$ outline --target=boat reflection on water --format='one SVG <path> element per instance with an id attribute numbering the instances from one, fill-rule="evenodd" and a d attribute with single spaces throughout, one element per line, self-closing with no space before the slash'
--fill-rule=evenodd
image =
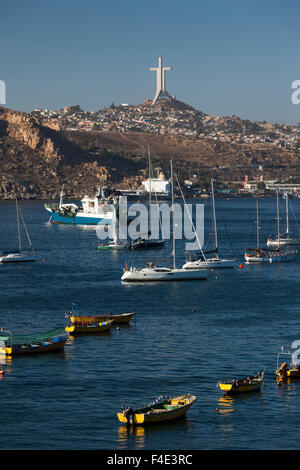
<path id="1" fill-rule="evenodd" d="M 231 396 L 226 394 L 218 400 L 219 404 L 220 404 L 221 408 L 217 408 L 217 411 L 221 413 L 222 414 L 229 414 L 233 412 L 234 412 L 234 403 L 235 399 Z"/>
<path id="2" fill-rule="evenodd" d="M 133 437 L 135 442 L 135 447 L 138 449 L 143 449 L 145 446 L 145 428 L 142 426 L 120 426 L 118 430 L 118 442 L 120 447 L 118 448 L 127 448 L 127 445 L 130 437 Z"/>
<path id="3" fill-rule="evenodd" d="M 215 408 L 217 409 L 215 410 L 221 414 L 228 414 L 232 413 L 236 410 L 236 406 L 243 400 L 253 399 L 258 396 L 256 395 L 261 395 L 264 393 L 260 390 L 258 390 L 254 392 L 246 392 L 242 394 L 236 395 L 231 395 L 225 394 L 220 398 L 218 400 L 219 408 Z"/>
<path id="4" fill-rule="evenodd" d="M 157 432 L 161 433 L 162 429 L 165 432 L 171 431 L 177 428 L 181 428 L 182 432 L 185 432 L 189 429 L 191 429 L 191 423 L 187 417 L 184 416 L 176 420 L 164 422 L 145 426 L 134 425 L 126 426 L 121 425 L 118 429 L 118 449 L 122 449 L 133 448 L 132 445 L 133 445 L 138 449 L 142 449 L 146 447 L 146 443 L 145 441 L 146 437 L 152 435 Z"/>

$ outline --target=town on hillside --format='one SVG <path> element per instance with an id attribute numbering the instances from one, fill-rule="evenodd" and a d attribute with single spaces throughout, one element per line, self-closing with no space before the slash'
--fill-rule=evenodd
<path id="1" fill-rule="evenodd" d="M 55 121 L 62 129 L 72 131 L 91 131 L 110 132 L 117 131 L 122 133 L 131 132 L 137 132 L 181 136 L 195 138 L 202 138 L 220 142 L 252 144 L 256 143 L 269 144 L 278 148 L 285 148 L 289 150 L 298 150 L 300 146 L 300 125 L 288 125 L 277 123 L 258 122 L 242 119 L 236 116 L 213 116 L 197 110 L 179 101 L 174 99 L 160 101 L 153 106 L 150 99 L 139 105 L 122 104 L 117 106 L 112 103 L 110 107 L 95 111 L 83 111 L 79 105 L 71 106 L 66 106 L 59 110 L 35 109 L 31 114 L 37 117 L 43 122 Z"/>

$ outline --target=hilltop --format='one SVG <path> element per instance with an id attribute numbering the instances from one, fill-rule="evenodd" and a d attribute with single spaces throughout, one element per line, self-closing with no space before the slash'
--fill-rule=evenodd
<path id="1" fill-rule="evenodd" d="M 110 187 L 138 188 L 146 174 L 148 148 L 151 154 L 153 165 L 161 167 L 168 177 L 169 159 L 173 159 L 176 170 L 183 181 L 195 173 L 199 177 L 215 177 L 225 181 L 241 181 L 246 174 L 251 178 L 262 175 L 264 179 L 286 179 L 291 175 L 299 174 L 300 162 L 299 157 L 300 127 L 243 120 L 236 116 L 211 116 L 175 99 L 159 101 L 154 107 L 149 100 L 139 105 L 123 104 L 119 106 L 112 105 L 96 112 L 84 112 L 79 105 L 65 107 L 58 111 L 36 110 L 29 114 L 0 107 L 0 197 L 12 198 L 16 192 L 20 198 L 57 199 L 64 183 L 69 198 L 78 198 L 86 194 L 92 194 L 103 178 Z"/>

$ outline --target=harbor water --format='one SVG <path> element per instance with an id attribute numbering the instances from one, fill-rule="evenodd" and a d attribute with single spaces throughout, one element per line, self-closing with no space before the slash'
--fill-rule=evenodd
<path id="1" fill-rule="evenodd" d="M 0 382 L 0 449 L 139 449 L 298 449 L 300 445 L 300 382 L 277 384 L 275 374 L 277 354 L 282 348 L 300 339 L 300 254 L 296 261 L 255 266 L 245 264 L 243 256 L 246 248 L 256 248 L 256 199 L 216 199 L 220 254 L 237 256 L 236 269 L 212 270 L 207 280 L 163 283 L 125 284 L 120 281 L 125 266 L 142 266 L 147 261 L 171 263 L 172 241 L 167 241 L 163 249 L 149 251 L 99 251 L 95 227 L 76 227 L 69 225 L 53 225 L 48 222 L 48 215 L 40 201 L 19 202 L 36 254 L 37 262 L 25 264 L 0 264 L 0 326 L 17 334 L 42 332 L 68 324 L 65 314 L 74 302 L 80 313 L 91 314 L 136 312 L 136 316 L 128 326 L 115 327 L 100 335 L 69 338 L 63 352 L 8 358 L 2 356 L 0 368 L 6 372 Z M 139 406 L 151 402 L 160 395 L 174 395 L 188 392 L 197 396 L 197 400 L 184 418 L 172 423 L 127 429 L 118 421 L 116 413 L 124 406 Z M 225 397 L 216 384 L 221 378 L 249 376 L 265 368 L 265 382 L 260 392 L 233 397 Z M 0 247 L 5 250 L 17 246 L 17 229 L 14 201 L 1 201 L 0 206 Z M 260 198 L 260 242 L 265 243 L 268 234 L 276 234 L 276 198 Z M 208 238 L 211 227 L 211 200 L 201 200 L 205 205 L 205 233 Z M 291 201 L 291 226 L 300 220 L 300 198 Z M 184 240 L 177 240 L 177 266 L 184 264 Z M 284 200 L 282 202 L 282 226 L 284 226 Z"/>

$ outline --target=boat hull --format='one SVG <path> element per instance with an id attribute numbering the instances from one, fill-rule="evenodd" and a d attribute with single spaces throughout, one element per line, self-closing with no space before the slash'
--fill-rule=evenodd
<path id="1" fill-rule="evenodd" d="M 144 242 L 136 242 L 130 246 L 131 251 L 132 250 L 135 250 L 150 249 L 163 247 L 165 245 L 165 241 L 163 240 L 147 240 Z"/>
<path id="2" fill-rule="evenodd" d="M 19 355 L 24 354 L 32 354 L 43 353 L 51 351 L 58 351 L 63 349 L 65 345 L 67 338 L 65 338 L 61 340 L 56 342 L 48 342 L 50 343 L 45 342 L 45 344 L 41 345 L 35 345 L 33 344 L 29 346 L 25 346 L 25 345 L 19 347 L 15 346 L 11 347 L 6 347 L 6 355 L 11 356 Z"/>
<path id="3" fill-rule="evenodd" d="M 251 385 L 243 385 L 239 386 L 236 388 L 234 388 L 232 384 L 219 384 L 219 388 L 226 393 L 229 394 L 248 393 L 246 392 L 256 391 L 260 389 L 262 385 L 262 382 L 261 384 Z"/>
<path id="4" fill-rule="evenodd" d="M 287 369 L 285 374 L 282 373 L 278 370 L 276 370 L 276 373 L 278 380 L 283 381 L 287 379 L 300 379 L 300 370 L 296 369 Z"/>
<path id="5" fill-rule="evenodd" d="M 157 281 L 164 282 L 176 281 L 195 280 L 206 280 L 208 276 L 208 272 L 202 269 L 196 270 L 177 269 L 173 270 L 156 270 L 146 268 L 139 270 L 125 270 L 121 278 L 122 281 L 131 282 L 153 282 Z"/>
<path id="6" fill-rule="evenodd" d="M 9 263 L 28 262 L 32 262 L 36 261 L 35 257 L 33 255 L 29 255 L 19 254 L 20 255 L 14 254 L 8 254 L 10 255 L 2 256 L 0 254 L 0 263 Z"/>
<path id="7" fill-rule="evenodd" d="M 219 259 L 207 259 L 204 261 L 193 261 L 185 263 L 182 267 L 184 269 L 217 269 L 230 268 L 234 268 L 236 263 L 235 260 Z"/>
<path id="8" fill-rule="evenodd" d="M 280 245 L 300 245 L 300 239 L 284 238 L 280 238 Z M 268 239 L 267 242 L 267 246 L 275 246 L 277 247 L 279 243 L 278 244 L 278 239 L 272 240 L 274 239 Z"/>
<path id="9" fill-rule="evenodd" d="M 114 315 L 110 315 L 90 316 L 86 315 L 86 316 L 82 315 L 70 316 L 70 320 L 72 324 L 76 323 L 77 322 L 98 322 L 113 321 L 114 324 L 121 324 L 129 323 L 135 314 L 136 313 L 124 313 L 126 314 Z"/>
<path id="10" fill-rule="evenodd" d="M 254 264 L 254 263 L 258 264 L 259 263 L 270 263 L 279 262 L 292 261 L 296 259 L 296 252 L 292 252 L 294 253 L 286 253 L 288 254 L 281 253 L 277 254 L 273 254 L 269 256 L 267 255 L 264 257 L 260 257 L 250 256 L 246 254 L 245 257 L 247 264 L 250 263 Z"/>
<path id="11" fill-rule="evenodd" d="M 119 250 L 123 250 L 128 249 L 130 248 L 129 244 L 111 244 L 107 245 L 103 244 L 99 244 L 101 245 L 98 245 L 98 250 L 103 251 L 114 250 L 118 251 Z"/>
<path id="12" fill-rule="evenodd" d="M 104 321 L 106 322 L 101 322 L 97 324 L 87 325 L 83 325 L 71 324 L 73 325 L 65 328 L 67 332 L 71 335 L 90 334 L 100 333 L 108 331 L 112 325 L 113 321 Z"/>
<path id="13" fill-rule="evenodd" d="M 220 382 L 218 384 L 220 389 L 227 394 L 233 394 L 246 393 L 260 390 L 263 384 L 264 380 L 264 372 L 260 372 L 257 376 L 250 378 L 239 380 L 235 380 Z"/>
<path id="14" fill-rule="evenodd" d="M 63 216 L 56 212 L 49 211 L 51 215 L 50 222 L 54 224 L 60 224 L 83 225 L 92 225 L 103 224 L 103 225 L 112 223 L 112 214 L 102 214 L 98 216 L 96 214 L 78 213 L 72 217 Z"/>

